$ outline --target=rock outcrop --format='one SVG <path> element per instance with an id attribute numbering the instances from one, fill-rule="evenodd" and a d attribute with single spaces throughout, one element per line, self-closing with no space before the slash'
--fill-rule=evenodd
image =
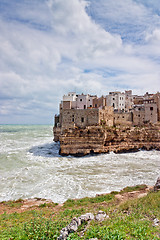
<path id="1" fill-rule="evenodd" d="M 83 129 L 82 128 L 70 129 L 63 130 L 59 135 L 60 147 L 60 155 L 68 155 L 83 156 L 87 154 L 91 154 L 106 153 L 113 151 L 115 153 L 138 151 L 140 149 L 149 150 L 153 149 L 160 150 L 160 125 L 151 125 L 143 127 L 120 127 L 122 128 L 114 127 L 109 127 L 97 126 L 87 127 Z"/>
<path id="2" fill-rule="evenodd" d="M 101 211 L 99 211 L 95 217 L 92 213 L 87 213 L 77 218 L 76 217 L 72 219 L 71 223 L 60 231 L 60 237 L 59 235 L 58 240 L 66 240 L 68 238 L 69 234 L 77 231 L 79 226 L 81 226 L 82 223 L 87 222 L 85 223 L 92 221 L 90 220 L 103 221 L 106 219 L 104 218 L 109 218 L 109 217 L 105 212 Z"/>
<path id="3" fill-rule="evenodd" d="M 154 191 L 156 191 L 160 190 L 160 177 L 158 177 L 157 181 L 154 187 Z"/>

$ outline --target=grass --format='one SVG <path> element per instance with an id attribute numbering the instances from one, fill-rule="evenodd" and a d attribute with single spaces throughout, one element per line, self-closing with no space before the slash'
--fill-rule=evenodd
<path id="1" fill-rule="evenodd" d="M 0 216 L 0 239 L 5 240 L 22 240 L 33 239 L 31 240 L 40 239 L 46 240 L 53 239 L 57 239 L 62 228 L 68 225 L 73 217 L 77 217 L 87 212 L 97 213 L 100 209 L 104 211 L 110 216 L 103 222 L 92 221 L 87 225 L 81 226 L 77 232 L 69 235 L 68 240 L 74 239 L 75 240 L 95 238 L 103 240 L 108 240 L 112 239 L 117 240 L 127 239 L 148 240 L 152 239 L 156 240 L 160 239 L 160 226 L 154 226 L 153 221 L 156 218 L 160 220 L 160 191 L 158 192 L 151 192 L 145 197 L 138 199 L 129 200 L 119 205 L 116 203 L 115 196 L 116 192 L 109 194 L 97 196 L 94 198 L 86 198 L 66 201 L 63 206 L 57 212 L 55 204 L 49 206 L 44 204 L 33 211 L 28 211 L 21 213 L 14 213 L 10 214 L 4 213 Z M 130 187 L 122 191 L 134 191 L 133 188 Z M 145 188 L 141 186 L 134 187 L 135 190 Z M 83 237 L 82 235 L 82 231 L 84 231 Z M 122 192 L 118 193 L 122 195 Z"/>
<path id="2" fill-rule="evenodd" d="M 13 208 L 13 207 L 17 208 L 22 206 L 23 204 L 23 200 L 21 199 L 20 199 L 13 201 L 11 201 L 1 202 L 8 207 Z"/>
<path id="3" fill-rule="evenodd" d="M 130 192 L 135 191 L 145 190 L 147 187 L 147 185 L 143 184 L 142 185 L 130 186 L 126 187 L 122 190 L 121 191 L 120 193 Z"/>
<path id="4" fill-rule="evenodd" d="M 109 194 L 101 195 L 94 197 L 90 198 L 88 197 L 80 199 L 72 200 L 74 199 L 68 199 L 64 204 L 64 206 L 65 208 L 70 207 L 86 206 L 90 204 L 91 205 L 95 203 L 107 202 L 111 202 L 109 201 L 113 200 L 114 196 L 117 192 L 113 192 Z"/>

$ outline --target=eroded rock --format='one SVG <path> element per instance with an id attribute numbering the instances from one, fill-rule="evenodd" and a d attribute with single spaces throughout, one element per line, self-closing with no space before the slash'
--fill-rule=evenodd
<path id="1" fill-rule="evenodd" d="M 156 191 L 160 190 L 160 177 L 158 177 L 157 181 L 154 187 L 154 191 Z"/>
<path id="2" fill-rule="evenodd" d="M 84 215 L 82 215 L 78 218 L 82 221 L 81 222 L 89 221 L 90 220 L 94 220 L 94 215 L 91 213 L 87 213 Z"/>
<path id="3" fill-rule="evenodd" d="M 79 216 L 81 217 L 76 218 L 76 217 L 72 219 L 71 223 L 64 228 L 60 231 L 60 237 L 59 235 L 58 240 L 67 240 L 67 236 L 68 237 L 70 233 L 75 232 L 77 231 L 79 226 L 84 222 L 88 222 L 95 219 L 94 215 L 91 213 L 86 213 L 86 214 Z M 107 216 L 105 212 L 101 211 L 100 210 L 96 216 L 98 216 L 97 219 L 101 219 L 101 220 L 100 220 L 98 221 L 102 221 L 102 220 L 103 219 Z"/>
<path id="4" fill-rule="evenodd" d="M 158 124 L 153 126 L 147 126 L 142 128 L 132 127 L 122 127 L 118 129 L 114 128 L 108 128 L 106 129 L 99 126 L 93 126 L 87 127 L 83 129 L 70 129 L 63 131 L 59 137 L 60 145 L 61 148 L 60 153 L 62 155 L 66 155 L 83 156 L 89 154 L 93 154 L 113 152 L 115 153 L 134 152 L 139 151 L 139 149 L 151 150 L 153 149 L 160 150 L 160 133 L 159 135 L 160 127 Z"/>
<path id="5" fill-rule="evenodd" d="M 160 224 L 159 219 L 155 218 L 153 221 L 153 226 L 156 226 L 154 227 L 159 226 L 159 222 Z"/>
<path id="6" fill-rule="evenodd" d="M 109 218 L 109 217 L 105 212 L 101 211 L 100 210 L 96 216 L 95 215 L 95 220 L 99 221 L 103 221 L 106 219 L 104 218 Z"/>

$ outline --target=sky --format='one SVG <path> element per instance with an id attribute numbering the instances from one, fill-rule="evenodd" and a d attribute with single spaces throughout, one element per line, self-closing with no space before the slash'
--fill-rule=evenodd
<path id="1" fill-rule="evenodd" d="M 53 124 L 53 115 L 59 112 L 59 103 L 62 99 L 63 95 L 73 91 L 79 93 L 89 94 L 106 95 L 111 91 L 122 91 L 132 89 L 134 94 L 143 94 L 146 92 L 155 93 L 160 90 L 160 7 L 159 0 L 66 0 L 0 0 L 0 124 Z"/>

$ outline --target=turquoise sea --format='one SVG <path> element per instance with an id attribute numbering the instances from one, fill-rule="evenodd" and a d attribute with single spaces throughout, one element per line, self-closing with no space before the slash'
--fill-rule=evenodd
<path id="1" fill-rule="evenodd" d="M 111 154 L 103 154 L 95 156 L 88 156 L 77 158 L 69 156 L 67 157 L 63 157 L 59 155 L 59 144 L 54 142 L 53 139 L 52 126 L 46 125 L 0 125 L 0 201 L 9 200 L 14 200 L 20 198 L 30 198 L 37 197 L 51 199 L 55 202 L 61 203 L 70 198 L 79 198 L 87 196 L 94 196 L 98 193 L 106 193 L 115 190 L 119 190 L 126 186 L 144 183 L 144 184 L 153 185 L 160 173 L 160 152 L 156 151 L 140 151 L 135 153 L 119 154 L 109 153 Z"/>

